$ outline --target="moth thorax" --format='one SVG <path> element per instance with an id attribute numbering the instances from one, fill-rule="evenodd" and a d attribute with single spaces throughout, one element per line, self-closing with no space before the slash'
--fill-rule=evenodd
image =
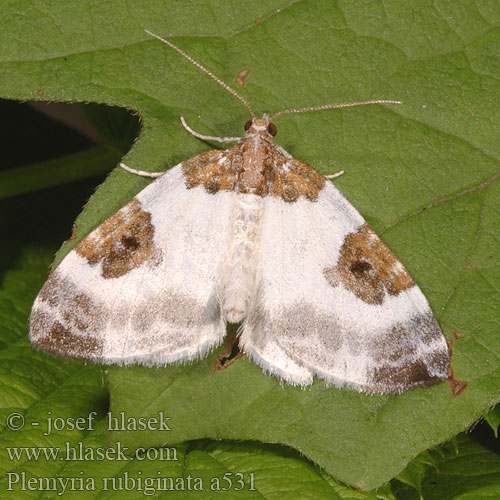
<path id="1" fill-rule="evenodd" d="M 236 199 L 233 213 L 232 230 L 225 262 L 224 276 L 222 285 L 221 302 L 223 314 L 230 323 L 238 323 L 246 317 L 248 313 L 251 299 L 254 295 L 256 275 L 256 255 L 260 236 L 261 222 L 261 215 L 263 207 L 263 198 L 254 194 L 240 194 Z"/>
<path id="2" fill-rule="evenodd" d="M 266 182 L 265 171 L 271 152 L 269 143 L 258 136 L 247 139 L 242 150 L 242 159 L 238 182 L 240 192 L 249 193 L 262 194 L 263 188 Z"/>

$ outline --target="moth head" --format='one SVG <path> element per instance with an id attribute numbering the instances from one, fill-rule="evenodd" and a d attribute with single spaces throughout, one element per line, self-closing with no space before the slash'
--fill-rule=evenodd
<path id="1" fill-rule="evenodd" d="M 244 128 L 247 134 L 248 135 L 252 134 L 257 133 L 267 132 L 273 138 L 277 133 L 277 129 L 275 125 L 269 121 L 269 116 L 265 114 L 262 118 L 254 118 L 249 120 L 245 123 Z"/>

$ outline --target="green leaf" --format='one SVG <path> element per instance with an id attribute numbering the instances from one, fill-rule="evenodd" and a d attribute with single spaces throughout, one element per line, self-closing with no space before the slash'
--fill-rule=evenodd
<path id="1" fill-rule="evenodd" d="M 422 479 L 429 466 L 435 465 L 437 460 L 434 455 L 429 449 L 420 454 L 408 464 L 408 466 L 395 478 L 405 484 L 412 487 L 417 491 L 421 498 L 423 497 L 422 488 Z"/>
<path id="2" fill-rule="evenodd" d="M 462 434 L 455 440 L 443 446 L 440 450 L 433 452 L 433 465 L 428 467 L 423 477 L 420 496 L 410 487 L 394 484 L 394 489 L 397 500 L 416 500 L 421 497 L 427 500 L 476 500 L 498 498 L 500 494 L 500 457 L 475 441 L 469 436 Z"/>
<path id="3" fill-rule="evenodd" d="M 139 122 L 138 118 L 123 108 L 112 107 L 90 103 L 81 106 L 85 116 L 104 140 L 108 147 L 115 149 L 121 158 L 129 149 L 139 134 L 140 130 Z"/>
<path id="4" fill-rule="evenodd" d="M 496 405 L 496 406 L 489 410 L 484 416 L 485 421 L 489 424 L 493 431 L 496 439 L 497 437 L 498 439 L 498 429 L 500 425 L 500 405 Z"/>
<path id="5" fill-rule="evenodd" d="M 5 170 L 0 173 L 0 199 L 11 197 L 50 187 L 61 185 L 105 174 L 119 161 L 120 155 L 106 146 L 96 146 L 96 147 L 58 159 Z"/>
<path id="6" fill-rule="evenodd" d="M 381 485 L 399 473 L 413 457 L 471 425 L 499 399 L 500 372 L 498 239 L 500 96 L 498 44 L 500 13 L 494 0 L 476 5 L 445 1 L 415 0 L 382 5 L 376 2 L 242 2 L 148 2 L 148 6 L 111 1 L 90 4 L 59 0 L 42 7 L 29 0 L 3 3 L 0 36 L 2 40 L 0 94 L 6 98 L 101 102 L 136 110 L 142 116 L 142 134 L 125 160 L 131 167 L 155 171 L 165 169 L 209 147 L 185 133 L 178 120 L 182 114 L 197 131 L 220 135 L 237 135 L 248 117 L 240 103 L 173 51 L 144 35 L 143 28 L 173 37 L 174 42 L 232 86 L 241 70 L 250 70 L 241 91 L 258 113 L 293 107 L 376 98 L 401 99 L 403 106 L 370 107 L 282 117 L 278 121 L 277 143 L 326 174 L 344 169 L 347 173 L 335 182 L 404 263 L 428 298 L 448 339 L 463 337 L 453 343 L 452 365 L 455 378 L 469 383 L 461 394 L 452 396 L 448 384 L 395 396 L 370 396 L 325 387 L 320 381 L 306 390 L 281 385 L 243 357 L 218 374 L 212 370 L 217 353 L 193 365 L 158 369 L 110 367 L 109 380 L 115 412 L 125 411 L 128 416 L 153 416 L 162 410 L 172 417 L 173 432 L 116 433 L 113 437 L 133 446 L 157 446 L 205 437 L 279 442 L 294 447 L 337 479 L 366 490 Z M 58 255 L 57 262 L 81 239 L 146 185 L 146 180 L 115 171 L 94 194 L 78 221 L 76 236 Z"/>

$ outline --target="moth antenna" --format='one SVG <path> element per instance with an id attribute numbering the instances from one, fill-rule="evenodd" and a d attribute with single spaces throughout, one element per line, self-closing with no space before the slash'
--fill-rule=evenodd
<path id="1" fill-rule="evenodd" d="M 194 65 L 199 69 L 206 74 L 243 103 L 253 118 L 255 118 L 255 114 L 246 100 L 234 90 L 230 87 L 224 82 L 199 63 L 192 58 L 187 54 L 169 41 L 145 29 L 144 31 L 151 36 L 159 40 L 167 45 L 173 49 Z"/>
<path id="2" fill-rule="evenodd" d="M 402 101 L 390 100 L 368 100 L 366 101 L 354 102 L 350 103 L 330 104 L 318 106 L 295 109 L 287 109 L 279 112 L 270 117 L 270 121 L 277 117 L 285 114 L 296 113 L 300 113 L 305 112 L 339 108 L 351 107 L 372 104 L 402 104 Z"/>

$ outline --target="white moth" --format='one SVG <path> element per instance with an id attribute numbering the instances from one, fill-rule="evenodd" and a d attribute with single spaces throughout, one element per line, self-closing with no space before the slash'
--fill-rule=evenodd
<path id="1" fill-rule="evenodd" d="M 136 174 L 159 177 L 79 243 L 53 272 L 37 296 L 30 318 L 30 336 L 32 345 L 49 353 L 103 363 L 158 365 L 195 360 L 223 341 L 227 322 L 240 323 L 239 348 L 269 373 L 290 384 L 307 386 L 316 376 L 333 385 L 367 392 L 398 393 L 412 388 L 425 387 L 447 379 L 449 360 L 448 346 L 424 296 L 405 269 L 354 208 L 325 176 L 293 157 L 272 141 L 277 129 L 270 120 L 287 113 L 396 101 L 372 101 L 287 110 L 257 119 L 246 100 L 170 42 L 150 33 L 177 51 L 242 101 L 252 115 L 243 138 L 211 138 L 189 131 L 203 139 L 238 143 L 229 149 L 203 152 L 158 175 L 122 167 Z"/>

